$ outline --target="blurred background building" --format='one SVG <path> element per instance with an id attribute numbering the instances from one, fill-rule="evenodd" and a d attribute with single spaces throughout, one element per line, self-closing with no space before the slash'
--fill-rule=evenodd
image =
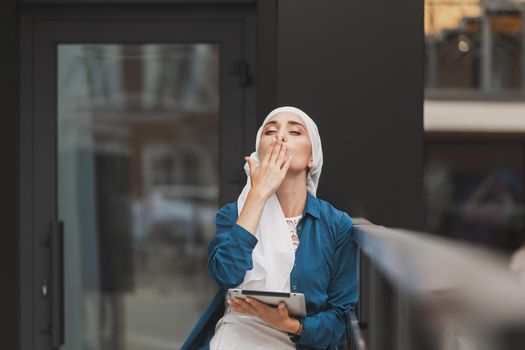
<path id="1" fill-rule="evenodd" d="M 425 178 L 426 230 L 509 252 L 516 250 L 525 242 L 524 230 L 524 176 L 525 146 L 523 142 L 525 107 L 525 27 L 522 22 L 525 15 L 525 2 L 492 0 L 425 0 L 425 102 L 424 119 L 426 147 L 425 158 Z"/>

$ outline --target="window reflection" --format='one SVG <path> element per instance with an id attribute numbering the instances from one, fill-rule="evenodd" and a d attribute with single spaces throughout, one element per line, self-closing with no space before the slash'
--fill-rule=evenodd
<path id="1" fill-rule="evenodd" d="M 66 349 L 178 349 L 215 290 L 215 285 L 206 275 L 206 248 L 214 233 L 214 219 L 218 204 L 219 45 L 196 44 L 147 44 L 139 45 L 103 44 L 59 44 L 58 49 L 58 111 L 59 215 L 66 227 Z"/>
<path id="2" fill-rule="evenodd" d="M 447 236 L 509 252 L 519 247 L 525 241 L 524 170 L 525 147 L 517 143 L 508 143 L 504 146 L 479 141 L 459 142 L 454 143 L 439 141 L 430 142 L 428 149 L 428 159 L 425 177 L 425 184 L 427 199 L 427 229 Z"/>

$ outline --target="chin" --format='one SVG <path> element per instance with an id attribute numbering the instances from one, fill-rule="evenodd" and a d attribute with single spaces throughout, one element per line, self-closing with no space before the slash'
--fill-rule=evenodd
<path id="1" fill-rule="evenodd" d="M 287 172 L 288 173 L 298 174 L 302 172 L 308 173 L 309 171 L 310 170 L 305 167 L 295 167 L 291 165 L 290 166 Z"/>

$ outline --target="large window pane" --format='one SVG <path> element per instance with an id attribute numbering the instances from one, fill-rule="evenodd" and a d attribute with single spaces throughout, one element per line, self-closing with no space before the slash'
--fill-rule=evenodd
<path id="1" fill-rule="evenodd" d="M 206 275 L 206 248 L 214 233 L 214 218 L 218 206 L 219 48 L 216 44 L 197 43 L 193 44 L 59 44 L 58 49 L 58 153 L 59 217 L 65 222 L 66 280 L 66 349 L 104 349 L 110 350 L 178 349 L 217 288 Z"/>

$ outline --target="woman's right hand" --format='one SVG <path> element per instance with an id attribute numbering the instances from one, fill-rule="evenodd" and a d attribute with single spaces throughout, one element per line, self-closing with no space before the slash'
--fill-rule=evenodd
<path id="1" fill-rule="evenodd" d="M 263 159 L 258 168 L 256 167 L 254 161 L 249 157 L 245 157 L 245 160 L 249 163 L 251 182 L 251 190 L 256 192 L 268 199 L 278 188 L 284 179 L 291 162 L 292 156 L 288 155 L 286 149 L 286 144 L 281 137 L 272 140 L 272 146 L 269 151 L 265 154 Z"/>

